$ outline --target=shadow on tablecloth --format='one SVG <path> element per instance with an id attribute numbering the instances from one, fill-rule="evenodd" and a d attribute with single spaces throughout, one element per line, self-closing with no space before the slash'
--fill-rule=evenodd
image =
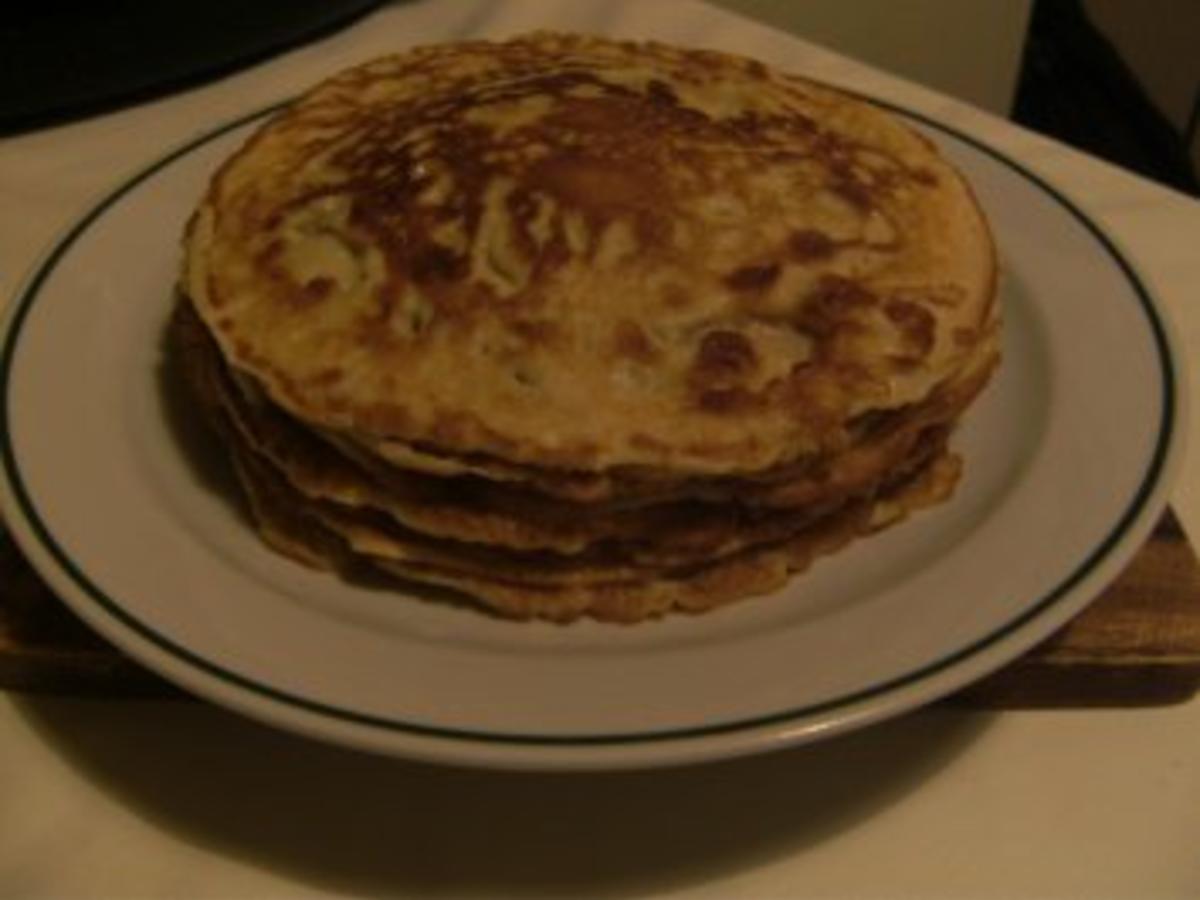
<path id="1" fill-rule="evenodd" d="M 838 838 L 920 788 L 981 736 L 993 720 L 989 715 L 930 710 L 823 743 L 741 760 L 653 771 L 593 774 L 501 773 L 404 762 L 352 752 L 283 734 L 204 704 L 26 697 L 18 707 L 49 745 L 86 777 L 140 815 L 183 840 L 330 892 L 376 895 L 434 891 L 454 894 L 556 896 L 646 894 L 729 877 Z"/>

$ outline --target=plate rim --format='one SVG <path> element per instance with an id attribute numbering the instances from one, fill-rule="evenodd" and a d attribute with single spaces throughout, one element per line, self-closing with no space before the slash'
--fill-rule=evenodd
<path id="1" fill-rule="evenodd" d="M 936 699 L 1006 662 L 1053 630 L 1055 618 L 1077 613 L 1100 592 L 1080 597 L 1072 593 L 1090 578 L 1111 580 L 1107 571 L 1132 556 L 1166 504 L 1166 490 L 1182 452 L 1186 380 L 1169 317 L 1116 241 L 1063 191 L 1001 150 L 957 127 L 897 103 L 846 91 L 868 102 L 954 138 L 991 158 L 1050 198 L 1079 225 L 1117 268 L 1139 304 L 1155 351 L 1161 408 L 1155 442 L 1136 490 L 1100 542 L 1037 600 L 969 643 L 913 669 L 838 696 L 749 717 L 662 729 L 565 734 L 480 730 L 408 721 L 318 701 L 254 679 L 206 658 L 144 622 L 95 584 L 55 539 L 25 487 L 12 442 L 9 392 L 22 327 L 40 292 L 70 248 L 117 202 L 172 163 L 234 130 L 276 113 L 292 101 L 271 104 L 200 132 L 117 182 L 55 239 L 18 289 L 5 312 L 0 357 L 0 478 L 6 526 L 40 574 L 56 587 L 55 593 L 108 639 L 171 681 L 256 716 L 311 734 L 331 736 L 309 722 L 296 722 L 289 714 L 333 722 L 342 742 L 398 754 L 439 758 L 463 754 L 423 753 L 418 746 L 389 746 L 389 741 L 346 739 L 342 731 L 358 728 L 420 742 L 472 746 L 520 758 L 522 751 L 643 750 L 657 756 L 666 744 L 679 748 L 678 758 L 696 757 L 682 748 L 708 740 L 751 735 L 795 725 L 794 739 L 834 731 Z M 957 671 L 967 677 L 905 703 L 904 695 L 924 684 L 936 685 Z M 893 709 L 864 708 L 864 704 L 890 695 L 898 699 Z M 1047 629 L 1028 629 L 1038 619 L 1050 623 Z M 821 720 L 811 728 L 800 728 L 814 717 Z M 841 720 L 830 714 L 844 710 Z"/>

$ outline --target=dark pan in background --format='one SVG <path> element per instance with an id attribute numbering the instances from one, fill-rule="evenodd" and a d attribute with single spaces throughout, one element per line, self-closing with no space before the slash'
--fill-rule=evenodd
<path id="1" fill-rule="evenodd" d="M 8 3 L 0 17 L 0 135 L 10 135 L 142 102 L 217 78 L 342 28 L 379 5 L 378 0 L 94 0 L 20 0 Z"/>

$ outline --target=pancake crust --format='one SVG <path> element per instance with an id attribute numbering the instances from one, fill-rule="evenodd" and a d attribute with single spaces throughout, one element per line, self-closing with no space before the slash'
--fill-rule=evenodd
<path id="1" fill-rule="evenodd" d="M 219 170 L 188 230 L 184 287 L 229 362 L 262 384 L 272 400 L 302 420 L 387 458 L 389 448 L 436 448 L 429 458 L 493 457 L 504 464 L 588 473 L 644 469 L 677 477 L 753 473 L 847 446 L 859 416 L 916 405 L 978 355 L 994 318 L 994 253 L 986 225 L 965 183 L 927 141 L 878 109 L 837 92 L 728 54 L 538 33 L 503 43 L 476 42 L 421 48 L 351 69 L 318 86 L 272 120 Z"/>

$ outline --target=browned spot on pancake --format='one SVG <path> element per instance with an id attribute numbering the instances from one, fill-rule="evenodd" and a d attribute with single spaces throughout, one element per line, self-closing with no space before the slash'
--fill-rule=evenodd
<path id="1" fill-rule="evenodd" d="M 743 335 L 737 332 L 723 329 L 709 332 L 702 339 L 688 375 L 688 382 L 699 409 L 712 413 L 732 413 L 750 409 L 760 398 L 747 390 L 740 382 L 758 366 L 758 359 L 753 344 Z"/>
<path id="2" fill-rule="evenodd" d="M 324 299 L 332 293 L 337 283 L 332 278 L 325 276 L 318 276 L 308 281 L 302 286 L 301 293 L 304 299 L 308 301 L 319 301 Z"/>
<path id="3" fill-rule="evenodd" d="M 829 235 L 821 231 L 813 229 L 802 229 L 794 232 L 789 239 L 788 250 L 791 258 L 797 262 L 805 262 L 829 258 L 833 255 L 836 249 L 836 244 Z"/>
<path id="4" fill-rule="evenodd" d="M 336 366 L 322 369 L 309 378 L 308 380 L 311 385 L 318 387 L 331 385 L 339 381 L 344 377 L 345 373 L 343 369 Z"/>
<path id="5" fill-rule="evenodd" d="M 883 434 L 903 420 L 902 412 L 904 408 L 898 409 L 872 410 L 856 415 L 847 422 L 847 431 L 857 440 L 863 440 Z"/>
<path id="6" fill-rule="evenodd" d="M 920 368 L 922 364 L 922 357 L 913 355 L 902 355 L 890 354 L 886 358 L 891 365 L 899 372 L 906 373 L 914 371 Z"/>
<path id="7" fill-rule="evenodd" d="M 928 168 L 920 167 L 909 169 L 909 174 L 914 181 L 925 186 L 936 186 L 939 182 L 938 176 Z"/>
<path id="8" fill-rule="evenodd" d="M 672 88 L 666 83 L 657 79 L 652 79 L 647 83 L 646 93 L 648 97 L 653 103 L 664 106 L 675 106 L 678 102 L 678 98 Z"/>
<path id="9" fill-rule="evenodd" d="M 560 334 L 561 328 L 556 322 L 545 319 L 533 319 L 521 317 L 511 319 L 509 323 L 510 329 L 528 344 L 534 346 L 546 346 L 552 344 Z"/>
<path id="10" fill-rule="evenodd" d="M 660 356 L 659 350 L 649 338 L 641 326 L 637 322 L 627 319 L 618 322 L 614 328 L 612 336 L 613 344 L 613 352 L 619 357 L 630 359 L 637 362 L 648 363 L 652 362 Z"/>
<path id="11" fill-rule="evenodd" d="M 777 261 L 765 264 L 745 266 L 735 270 L 727 275 L 724 280 L 726 285 L 736 291 L 760 291 L 769 287 L 779 278 L 781 267 Z"/>
<path id="12" fill-rule="evenodd" d="M 255 263 L 260 266 L 267 267 L 274 265 L 284 250 L 284 246 L 281 240 L 276 238 L 268 242 L 255 256 Z"/>
<path id="13" fill-rule="evenodd" d="M 622 211 L 637 209 L 646 205 L 647 199 L 655 193 L 656 176 L 652 170 L 631 161 L 623 161 L 620 166 L 613 166 L 609 161 L 589 157 L 582 153 L 561 152 L 533 166 L 533 178 L 570 207 L 578 209 L 590 216 L 605 215 L 612 216 Z"/>
<path id="14" fill-rule="evenodd" d="M 898 299 L 891 299 L 885 304 L 884 311 L 887 316 L 902 332 L 907 342 L 920 357 L 928 354 L 934 345 L 936 324 L 933 315 L 925 308 L 909 301 Z"/>
<path id="15" fill-rule="evenodd" d="M 758 362 L 754 347 L 744 335 L 731 330 L 713 330 L 704 335 L 693 363 L 692 376 L 695 381 L 708 384 L 731 381 L 754 370 Z"/>
<path id="16" fill-rule="evenodd" d="M 756 78 L 761 79 L 767 77 L 768 73 L 768 69 L 766 65 L 757 59 L 748 59 L 745 68 L 746 72 Z"/>
<path id="17" fill-rule="evenodd" d="M 698 394 L 697 401 L 698 407 L 707 412 L 718 414 L 740 412 L 752 407 L 755 402 L 755 395 L 740 387 L 727 387 L 703 390 Z"/>
<path id="18" fill-rule="evenodd" d="M 840 328 L 850 323 L 850 319 L 856 312 L 874 305 L 878 302 L 878 297 L 858 282 L 841 276 L 827 275 L 822 277 L 813 291 L 805 297 L 795 319 L 796 325 L 802 330 L 818 338 L 832 335 Z"/>
<path id="19" fill-rule="evenodd" d="M 874 195 L 870 187 L 848 174 L 838 178 L 829 184 L 829 189 L 839 196 L 857 210 L 865 213 L 874 207 Z"/>
<path id="20" fill-rule="evenodd" d="M 692 304 L 693 298 L 691 293 L 678 285 L 668 284 L 662 290 L 660 294 L 662 305 L 668 309 L 675 310 L 681 310 L 686 308 Z"/>

